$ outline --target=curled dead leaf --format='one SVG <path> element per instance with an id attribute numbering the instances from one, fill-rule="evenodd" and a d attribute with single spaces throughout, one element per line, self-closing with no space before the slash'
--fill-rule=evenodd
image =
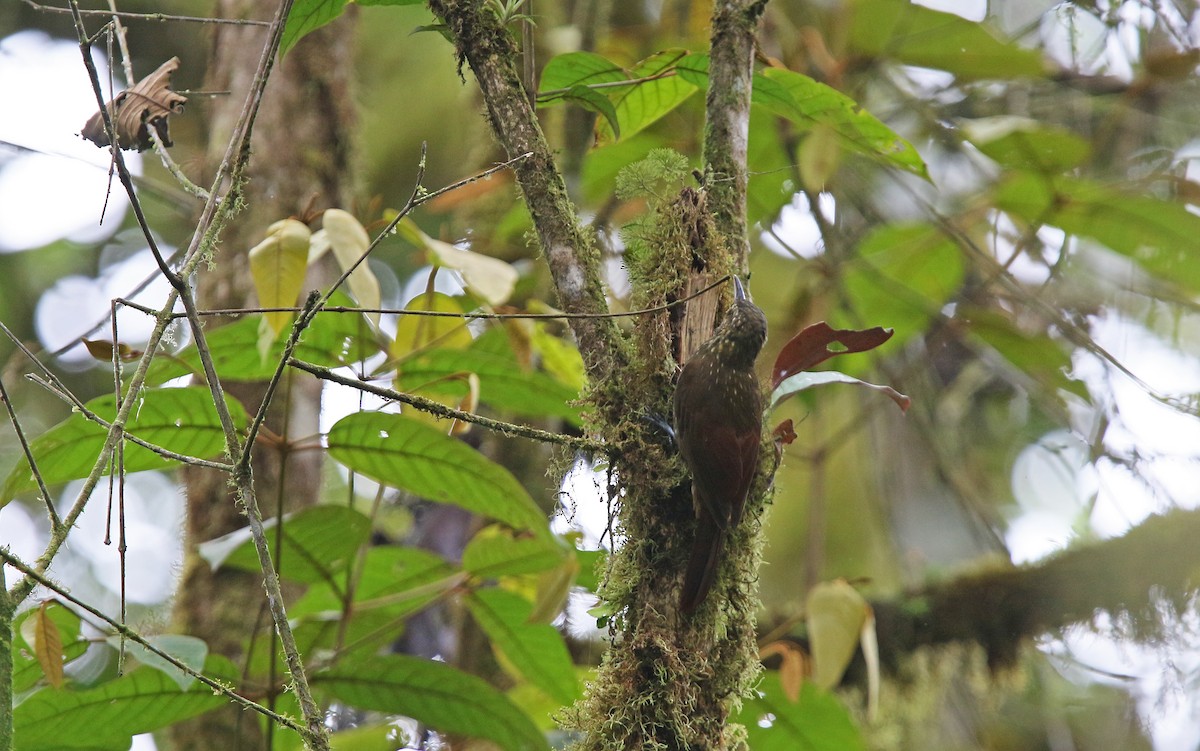
<path id="1" fill-rule="evenodd" d="M 171 114 L 181 113 L 188 98 L 169 89 L 171 75 L 180 66 L 179 58 L 173 57 L 147 76 L 128 89 L 117 95 L 105 105 L 113 120 L 119 148 L 126 150 L 133 149 L 140 151 L 150 148 L 152 144 L 150 133 L 151 126 L 166 146 L 173 145 L 169 134 L 168 119 Z M 101 147 L 109 145 L 110 141 L 104 125 L 103 114 L 99 110 L 88 119 L 81 132 L 81 136 Z"/>
<path id="2" fill-rule="evenodd" d="M 93 340 L 85 338 L 81 338 L 82 343 L 93 358 L 102 362 L 111 362 L 113 355 L 113 342 L 106 340 Z M 144 352 L 132 348 L 124 343 L 117 343 L 117 358 L 123 362 L 131 362 L 141 357 Z"/>
<path id="3" fill-rule="evenodd" d="M 804 681 L 811 673 L 810 658 L 801 647 L 788 641 L 780 640 L 764 646 L 760 651 L 759 658 L 765 661 L 768 657 L 780 656 L 782 660 L 779 669 L 780 684 L 788 700 L 794 703 L 798 701 Z"/>

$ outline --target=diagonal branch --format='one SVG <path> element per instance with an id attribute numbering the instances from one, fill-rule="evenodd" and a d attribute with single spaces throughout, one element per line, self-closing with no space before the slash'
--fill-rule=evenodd
<path id="1" fill-rule="evenodd" d="M 63 599 L 103 622 L 117 634 L 141 646 L 181 671 L 246 709 L 256 711 L 280 725 L 298 731 L 303 730 L 294 720 L 240 695 L 228 687 L 186 664 L 170 653 L 158 647 L 140 635 L 137 631 L 110 617 L 81 599 L 74 596 L 65 588 L 59 585 L 5 549 L 0 549 L 0 561 L 34 580 L 38 584 L 53 592 Z"/>
<path id="2" fill-rule="evenodd" d="M 556 433 L 535 428 L 496 420 L 474 413 L 452 408 L 430 399 L 373 385 L 369 383 L 340 375 L 328 368 L 292 358 L 288 365 L 311 374 L 323 380 L 353 388 L 387 399 L 412 406 L 420 410 L 443 418 L 476 424 L 504 435 L 522 437 L 543 442 L 568 446 L 591 453 L 607 451 L 606 445 L 597 441 Z"/>

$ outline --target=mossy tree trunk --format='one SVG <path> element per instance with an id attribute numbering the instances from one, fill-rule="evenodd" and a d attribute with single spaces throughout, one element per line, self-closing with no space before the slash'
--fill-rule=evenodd
<path id="1" fill-rule="evenodd" d="M 609 444 L 621 543 L 614 553 L 604 592 L 616 638 L 586 699 L 575 708 L 568 722 L 585 733 L 584 748 L 676 748 L 721 749 L 736 745 L 739 731 L 726 725 L 731 702 L 748 691 L 758 668 L 754 616 L 757 606 L 758 528 L 768 471 L 761 472 L 743 525 L 733 533 L 717 588 L 695 616 L 683 617 L 678 610 L 679 588 L 694 526 L 688 483 L 680 465 L 639 413 L 667 414 L 677 366 L 714 326 L 719 308 L 708 299 L 688 306 L 686 311 L 639 317 L 631 335 L 623 335 L 607 318 L 571 320 L 590 380 L 591 426 Z M 763 3 L 727 1 L 715 4 L 705 151 L 707 188 L 686 191 L 661 211 L 635 294 L 635 308 L 676 300 L 731 271 L 744 269 L 748 247 L 745 213 L 746 160 L 753 36 Z M 578 220 L 519 77 L 515 39 L 485 4 L 463 0 L 431 0 L 430 6 L 451 31 L 460 61 L 470 66 L 481 89 L 493 133 L 510 158 L 528 154 L 515 170 L 564 310 L 597 314 L 606 310 L 594 242 Z"/>

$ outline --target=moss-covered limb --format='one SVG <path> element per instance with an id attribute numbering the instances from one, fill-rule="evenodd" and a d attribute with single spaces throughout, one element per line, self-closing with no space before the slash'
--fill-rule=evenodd
<path id="1" fill-rule="evenodd" d="M 8 594 L 4 566 L 0 565 L 0 751 L 12 751 L 13 733 L 14 686 L 13 682 L 14 664 L 12 655 L 15 643 L 14 620 L 16 609 L 16 601 Z"/>
<path id="2" fill-rule="evenodd" d="M 631 365 L 618 379 L 594 385 L 590 397 L 600 414 L 610 417 L 604 438 L 613 449 L 613 467 L 622 484 L 616 524 L 626 542 L 613 553 L 602 596 L 611 609 L 618 646 L 608 652 L 586 698 L 563 720 L 585 734 L 580 748 L 591 750 L 632 748 L 719 749 L 735 747 L 741 730 L 726 723 L 731 708 L 750 687 L 758 670 L 754 625 L 761 503 L 751 503 L 748 522 L 733 533 L 715 589 L 698 612 L 687 618 L 679 613 L 679 587 L 694 535 L 695 521 L 690 491 L 683 468 L 645 417 L 646 413 L 667 414 L 688 319 L 706 315 L 711 326 L 718 306 L 714 303 L 701 314 L 689 303 L 686 314 L 676 308 L 635 319 Z M 666 206 L 653 205 L 648 219 L 627 236 L 635 306 L 649 308 L 680 297 L 697 274 L 715 274 L 729 265 L 729 254 L 715 245 L 703 192 L 685 189 Z"/>
<path id="3" fill-rule="evenodd" d="M 471 0 L 429 0 L 432 11 L 446 23 L 452 33 L 459 58 L 470 66 L 480 86 L 493 134 L 510 158 L 528 154 L 514 169 L 529 210 L 558 293 L 560 306 L 569 312 L 602 313 L 608 309 L 600 279 L 600 256 L 589 233 L 579 223 L 562 177 L 520 80 L 517 64 L 518 54 L 512 39 L 488 4 Z M 591 380 L 602 380 L 623 363 L 623 350 L 615 323 L 607 318 L 574 320 L 570 321 Z"/>
<path id="4" fill-rule="evenodd" d="M 1099 612 L 1111 613 L 1130 628 L 1132 636 L 1153 640 L 1161 635 L 1164 607 L 1181 613 L 1200 589 L 1200 510 L 1177 510 L 1150 518 L 1121 537 L 1071 549 L 1035 565 L 970 573 L 895 600 L 874 603 L 882 659 L 887 666 L 895 666 L 903 656 L 923 646 L 959 642 L 974 642 L 986 648 L 992 666 L 1012 665 L 1023 642 L 1052 630 L 1091 621 Z"/>
<path id="5" fill-rule="evenodd" d="M 747 157 L 755 35 L 755 30 L 765 6 L 765 0 L 717 0 L 713 12 L 704 147 L 705 173 L 709 191 L 709 203 L 717 229 L 730 251 L 734 253 L 737 268 L 745 271 L 749 250 L 746 221 Z"/>

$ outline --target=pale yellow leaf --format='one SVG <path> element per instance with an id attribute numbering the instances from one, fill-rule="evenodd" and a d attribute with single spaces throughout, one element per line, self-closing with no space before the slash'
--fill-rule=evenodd
<path id="1" fill-rule="evenodd" d="M 433 255 L 437 265 L 459 271 L 468 290 L 489 305 L 497 305 L 506 302 L 513 292 L 518 276 L 516 269 L 504 261 L 457 247 L 448 243 L 430 237 L 420 230 L 411 220 L 406 218 L 398 226 L 401 235 L 411 242 L 425 247 Z"/>
<path id="2" fill-rule="evenodd" d="M 448 316 L 401 315 L 397 323 L 397 332 L 388 352 L 394 360 L 401 360 L 415 352 L 431 348 L 450 349 L 461 349 L 471 344 L 472 337 L 466 323 L 466 318 L 460 315 Z M 460 314 L 465 311 L 456 299 L 439 292 L 429 291 L 417 295 L 404 306 L 405 310 L 418 312 L 425 311 Z"/>
<path id="3" fill-rule="evenodd" d="M 814 682 L 822 688 L 828 689 L 837 685 L 856 651 L 864 623 L 869 613 L 869 606 L 860 593 L 844 580 L 839 580 L 817 584 L 809 594 L 807 600 L 807 625 L 814 664 Z"/>
<path id="4" fill-rule="evenodd" d="M 251 274 L 260 305 L 264 307 L 294 307 L 301 292 L 306 271 L 311 234 L 307 226 L 297 220 L 287 219 L 272 224 L 265 239 L 250 251 L 249 256 Z M 293 316 L 292 312 L 268 312 L 263 314 L 269 330 L 274 337 L 286 326 Z"/>
<path id="5" fill-rule="evenodd" d="M 323 214 L 323 231 L 342 270 L 346 271 L 363 257 L 370 245 L 370 239 L 366 230 L 354 216 L 342 209 L 329 209 Z M 380 308 L 380 284 L 364 259 L 348 277 L 347 281 L 351 295 L 362 308 Z M 377 326 L 379 322 L 380 313 L 368 313 L 367 317 Z"/>

